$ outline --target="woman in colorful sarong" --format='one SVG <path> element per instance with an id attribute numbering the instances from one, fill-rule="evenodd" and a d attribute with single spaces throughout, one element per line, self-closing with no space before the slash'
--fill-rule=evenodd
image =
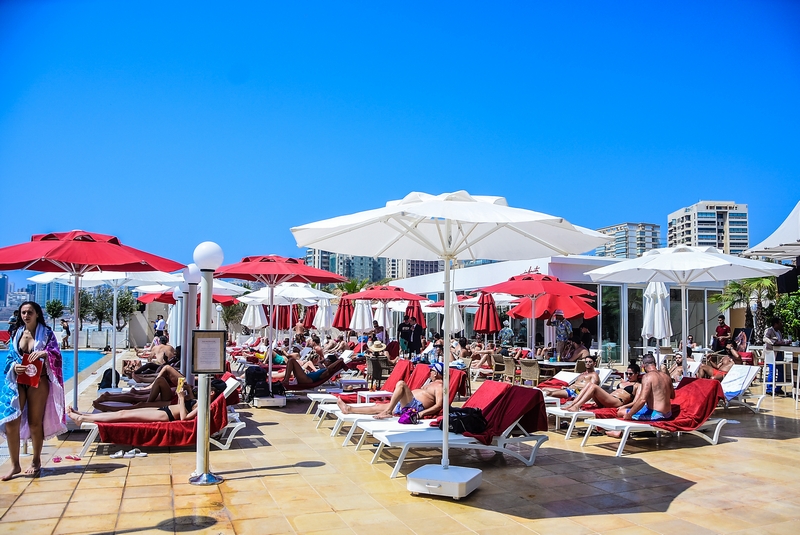
<path id="1" fill-rule="evenodd" d="M 41 468 L 41 454 L 44 441 L 66 432 L 65 403 L 62 369 L 62 359 L 58 342 L 52 330 L 46 325 L 41 307 L 36 302 L 26 301 L 19 308 L 20 323 L 11 337 L 10 347 L 4 369 L 5 380 L 0 384 L 0 434 L 6 438 L 12 468 L 1 478 L 4 482 L 22 472 L 19 458 L 20 440 L 31 439 L 33 444 L 32 464 L 25 470 L 24 475 L 37 475 Z M 41 364 L 41 370 L 37 387 L 18 383 L 18 378 L 31 375 L 31 369 L 36 374 Z M 23 365 L 23 355 L 28 357 Z"/>

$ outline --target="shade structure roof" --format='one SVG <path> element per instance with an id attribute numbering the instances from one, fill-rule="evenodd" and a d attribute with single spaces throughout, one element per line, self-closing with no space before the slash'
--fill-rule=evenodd
<path id="1" fill-rule="evenodd" d="M 472 297 L 465 295 L 456 295 L 453 304 L 457 306 L 477 306 L 477 303 L 472 303 Z M 428 306 L 432 308 L 440 308 L 444 307 L 444 300 L 440 300 L 432 303 Z"/>
<path id="2" fill-rule="evenodd" d="M 275 285 L 286 282 L 311 283 L 332 283 L 345 282 L 346 278 L 327 271 L 309 266 L 299 259 L 282 257 L 277 255 L 247 256 L 239 262 L 221 267 L 217 269 L 214 276 L 218 278 L 235 278 L 244 280 L 259 281 L 269 285 Z"/>
<path id="3" fill-rule="evenodd" d="M 446 256 L 456 259 L 522 259 L 555 254 L 568 254 L 588 251 L 611 240 L 608 236 L 574 225 L 559 217 L 519 208 L 509 207 L 504 197 L 470 195 L 465 191 L 435 195 L 419 192 L 412 192 L 402 199 L 388 202 L 384 207 L 306 224 L 292 229 L 298 245 L 357 255 L 425 260 L 437 260 Z M 445 220 L 455 222 L 450 230 L 450 237 L 446 239 Z"/>
<path id="4" fill-rule="evenodd" d="M 153 271 L 171 272 L 184 268 L 183 264 L 122 244 L 118 238 L 110 235 L 77 230 L 67 232 L 32 235 L 31 241 L 0 248 L 0 270 L 13 270 L 22 269 L 47 272 L 64 272 L 80 274 L 93 271 L 128 271 L 132 272 Z"/>
<path id="5" fill-rule="evenodd" d="M 534 273 L 528 273 L 511 277 L 509 280 L 482 288 L 480 291 L 494 293 L 505 293 L 518 296 L 541 296 L 546 294 L 567 296 L 584 295 L 595 295 L 593 292 L 579 287 L 562 282 L 556 277 Z"/>
<path id="6" fill-rule="evenodd" d="M 757 256 L 765 256 L 779 260 L 782 259 L 790 259 L 800 257 L 800 202 L 798 202 L 790 214 L 776 230 L 768 237 L 760 243 L 745 251 L 744 255 Z"/>
<path id="7" fill-rule="evenodd" d="M 595 282 L 648 283 L 654 281 L 684 285 L 696 282 L 727 281 L 748 278 L 777 276 L 789 271 L 791 267 L 724 254 L 714 247 L 702 247 L 680 246 L 679 247 L 655 249 L 646 252 L 640 257 L 612 264 L 586 272 Z"/>
<path id="8" fill-rule="evenodd" d="M 341 298 L 347 300 L 367 300 L 390 301 L 398 300 L 413 301 L 421 301 L 426 299 L 418 295 L 406 292 L 400 287 L 375 285 L 367 288 L 359 292 L 342 296 Z"/>

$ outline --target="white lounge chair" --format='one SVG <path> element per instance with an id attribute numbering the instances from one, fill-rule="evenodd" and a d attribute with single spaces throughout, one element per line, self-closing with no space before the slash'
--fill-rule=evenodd
<path id="1" fill-rule="evenodd" d="M 766 394 L 755 395 L 748 390 L 760 370 L 759 366 L 741 365 L 734 365 L 725 376 L 721 383 L 726 399 L 726 408 L 732 405 L 745 407 L 755 413 L 759 412 L 762 401 L 766 398 Z M 747 399 L 756 399 L 755 406 L 747 403 Z"/>

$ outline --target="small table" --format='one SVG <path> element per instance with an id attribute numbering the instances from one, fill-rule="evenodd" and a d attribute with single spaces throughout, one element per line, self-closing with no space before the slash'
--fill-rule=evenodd
<path id="1" fill-rule="evenodd" d="M 799 361 L 793 356 L 796 354 L 800 355 L 800 347 L 796 346 L 773 346 L 773 351 L 780 351 L 784 353 L 784 362 L 796 363 Z M 798 402 L 800 399 L 800 366 L 798 370 L 796 382 L 792 390 L 793 396 L 795 400 L 795 409 L 797 410 L 798 406 Z M 774 369 L 772 373 L 777 373 Z"/>

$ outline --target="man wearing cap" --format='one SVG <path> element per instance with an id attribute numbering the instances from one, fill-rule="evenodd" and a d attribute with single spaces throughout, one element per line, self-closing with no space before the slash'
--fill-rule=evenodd
<path id="1" fill-rule="evenodd" d="M 380 403 L 370 406 L 350 406 L 340 399 L 336 402 L 344 414 L 354 413 L 359 414 L 371 414 L 377 419 L 389 418 L 393 416 L 398 416 L 403 408 L 412 408 L 417 410 L 419 417 L 436 416 L 441 412 L 443 405 L 443 385 L 442 378 L 444 369 L 442 362 L 436 362 L 431 365 L 430 381 L 420 389 L 411 390 L 404 381 L 398 381 L 389 403 Z"/>
<path id="2" fill-rule="evenodd" d="M 499 335 L 501 346 L 506 347 L 510 347 L 514 334 L 513 330 L 510 328 L 510 324 L 509 320 L 503 320 L 503 328 L 500 330 Z"/>
<path id="3" fill-rule="evenodd" d="M 564 318 L 563 311 L 559 309 L 555 311 L 552 317 L 548 320 L 547 325 L 555 327 L 556 341 L 556 349 L 557 355 L 561 358 L 565 356 L 566 345 L 572 336 L 573 329 L 571 323 Z"/>

